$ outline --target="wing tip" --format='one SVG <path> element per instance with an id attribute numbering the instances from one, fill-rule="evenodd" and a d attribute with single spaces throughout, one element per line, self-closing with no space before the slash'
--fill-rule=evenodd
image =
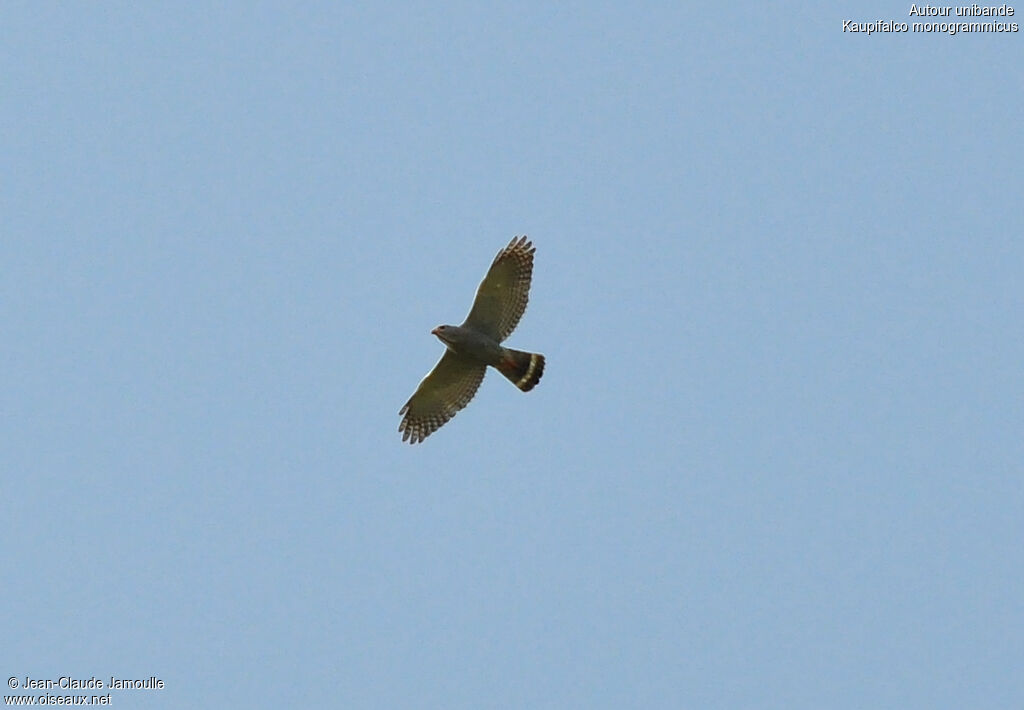
<path id="1" fill-rule="evenodd" d="M 506 252 L 522 252 L 530 256 L 535 252 L 536 248 L 532 243 L 527 235 L 525 235 L 515 236 L 504 249 L 499 252 L 499 257 Z"/>

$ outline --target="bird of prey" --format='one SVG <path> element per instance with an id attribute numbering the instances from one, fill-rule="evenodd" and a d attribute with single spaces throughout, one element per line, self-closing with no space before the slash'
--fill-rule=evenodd
<path id="1" fill-rule="evenodd" d="M 430 331 L 446 345 L 446 351 L 431 372 L 427 374 L 399 414 L 404 416 L 398 428 L 403 440 L 413 444 L 420 442 L 443 425 L 470 402 L 482 381 L 488 365 L 493 366 L 521 390 L 527 393 L 537 384 L 543 374 L 545 359 L 543 355 L 505 348 L 501 344 L 514 330 L 527 307 L 535 247 L 523 236 L 514 239 L 498 253 L 477 291 L 474 303 L 464 322 L 459 326 L 441 325 Z"/>

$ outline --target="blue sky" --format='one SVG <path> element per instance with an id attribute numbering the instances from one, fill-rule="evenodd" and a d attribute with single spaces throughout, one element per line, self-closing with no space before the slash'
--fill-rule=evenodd
<path id="1" fill-rule="evenodd" d="M 0 200 L 2 418 L 4 618 L 0 666 L 10 677 L 162 678 L 163 691 L 112 691 L 116 707 L 673 708 L 1006 708 L 1024 705 L 1024 481 L 1023 177 L 1024 54 L 1019 35 L 843 35 L 842 20 L 904 19 L 909 5 L 890 2 L 687 7 L 674 3 L 177 4 L 20 2 L 0 9 L 0 156 L 5 167 Z M 470 406 L 419 447 L 400 444 L 398 410 L 443 350 L 429 330 L 462 320 L 492 256 L 517 233 L 538 246 L 530 307 L 509 344 L 547 355 L 544 380 L 525 396 L 492 371 Z"/>

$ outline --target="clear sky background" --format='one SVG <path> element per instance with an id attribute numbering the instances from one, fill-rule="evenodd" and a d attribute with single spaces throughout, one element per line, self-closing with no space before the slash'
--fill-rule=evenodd
<path id="1" fill-rule="evenodd" d="M 849 35 L 842 20 L 908 20 L 909 1 L 745 4 L 601 3 L 5 3 L 0 11 L 0 300 L 3 677 L 162 678 L 164 691 L 112 691 L 116 707 L 577 708 L 1022 708 L 1024 657 L 1024 178 L 1024 34 Z M 491 371 L 473 403 L 419 447 L 400 443 L 398 410 L 443 351 L 431 328 L 461 321 L 494 254 L 518 233 L 538 246 L 530 306 L 510 344 L 547 355 L 545 379 L 527 395 Z"/>

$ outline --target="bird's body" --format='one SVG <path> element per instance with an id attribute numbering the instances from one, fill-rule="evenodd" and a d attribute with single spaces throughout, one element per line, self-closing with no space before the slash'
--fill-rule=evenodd
<path id="1" fill-rule="evenodd" d="M 497 341 L 483 333 L 472 329 L 459 326 L 447 325 L 442 325 L 432 331 L 446 346 L 448 350 L 458 354 L 467 356 L 484 364 L 497 367 L 502 359 L 504 349 Z"/>
<path id="2" fill-rule="evenodd" d="M 525 237 L 514 239 L 506 248 L 500 251 L 480 286 L 470 313 L 460 326 L 442 325 L 431 331 L 446 345 L 446 351 L 435 367 L 422 381 L 416 391 L 399 413 L 404 416 L 399 428 L 404 440 L 416 444 L 444 424 L 469 402 L 475 394 L 488 366 L 494 367 L 524 392 L 532 389 L 540 381 L 546 360 L 543 355 L 506 348 L 500 344 L 513 331 L 526 308 L 531 280 L 534 248 Z"/>
<path id="3" fill-rule="evenodd" d="M 529 391 L 537 384 L 543 371 L 544 359 L 542 355 L 505 348 L 489 336 L 471 328 L 460 326 L 443 325 L 431 331 L 445 344 L 449 351 L 478 363 L 493 366 L 523 391 Z"/>

